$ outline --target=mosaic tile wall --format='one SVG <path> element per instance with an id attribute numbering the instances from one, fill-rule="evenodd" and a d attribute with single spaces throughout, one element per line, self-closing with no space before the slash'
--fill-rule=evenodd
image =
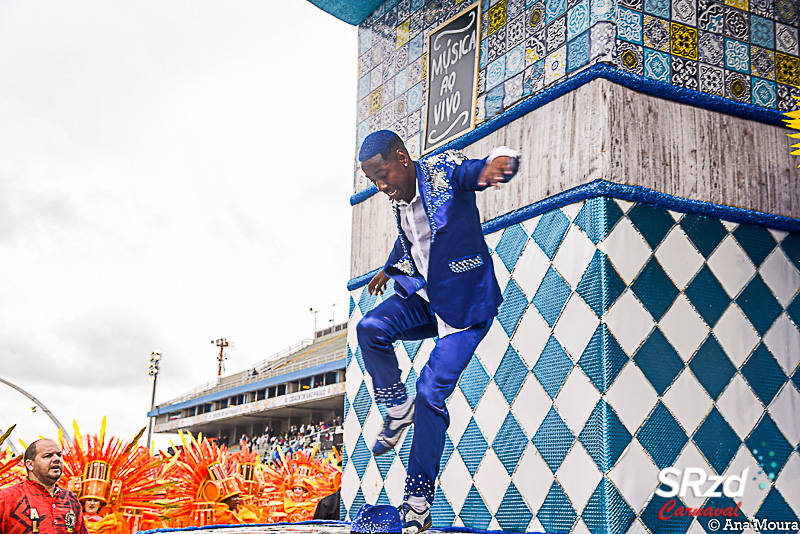
<path id="1" fill-rule="evenodd" d="M 737 474 L 749 468 L 741 509 L 747 518 L 795 520 L 800 516 L 800 367 L 800 236 L 600 197 L 565 206 L 486 236 L 505 302 L 447 404 L 451 417 L 433 511 L 434 526 L 464 525 L 482 529 L 610 534 L 629 532 L 711 533 L 707 518 L 657 518 L 665 499 L 654 495 L 659 470 L 668 466 L 704 468 L 709 474 Z M 395 451 L 376 458 L 368 450 L 381 425 L 383 409 L 375 404 L 355 334 L 357 321 L 380 301 L 361 287 L 351 293 L 344 437 L 343 510 L 351 518 L 364 502 L 398 505 L 401 498 L 413 426 Z M 434 344 L 430 340 L 396 344 L 404 379 L 410 392 Z M 689 495 L 683 505 L 732 506 L 729 497 L 704 499 Z"/>
<path id="2" fill-rule="evenodd" d="M 785 110 L 796 108 L 792 94 L 800 96 L 800 61 L 798 45 L 798 0 L 483 0 L 477 118 L 478 124 L 597 62 L 607 62 L 644 77 L 764 107 Z M 412 156 L 418 157 L 425 111 L 427 46 L 426 33 L 473 2 L 465 0 L 389 0 L 359 26 L 357 148 L 368 134 L 381 128 L 392 129 L 405 139 Z M 355 193 L 370 185 L 355 161 Z"/>

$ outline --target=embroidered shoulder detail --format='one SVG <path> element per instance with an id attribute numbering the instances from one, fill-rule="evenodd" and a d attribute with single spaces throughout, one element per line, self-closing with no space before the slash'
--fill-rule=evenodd
<path id="1" fill-rule="evenodd" d="M 405 257 L 399 261 L 392 266 L 397 269 L 403 273 L 409 276 L 413 275 L 413 269 L 412 265 L 410 261 L 407 257 Z"/>
<path id="2" fill-rule="evenodd" d="M 455 273 L 461 273 L 478 267 L 484 264 L 481 254 L 477 254 L 477 255 L 452 261 L 448 264 L 451 271 Z"/>

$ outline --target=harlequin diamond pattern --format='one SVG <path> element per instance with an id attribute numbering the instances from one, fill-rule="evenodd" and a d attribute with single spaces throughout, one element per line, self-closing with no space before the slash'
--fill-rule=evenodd
<path id="1" fill-rule="evenodd" d="M 746 465 L 764 471 L 749 490 L 747 517 L 798 516 L 800 499 L 790 479 L 799 471 L 800 423 L 800 368 L 789 355 L 800 334 L 800 297 L 795 280 L 800 277 L 800 235 L 779 236 L 761 228 L 730 224 L 706 217 L 670 213 L 659 208 L 600 197 L 549 212 L 486 237 L 493 245 L 492 258 L 507 274 L 500 288 L 506 298 L 491 335 L 468 364 L 448 404 L 451 419 L 441 463 L 447 474 L 439 480 L 433 507 L 434 526 L 466 525 L 475 528 L 623 534 L 630 529 L 699 534 L 706 523 L 678 518 L 664 523 L 657 514 L 667 500 L 653 495 L 658 469 L 675 465 L 705 468 L 709 474 L 739 474 Z M 344 508 L 350 520 L 362 502 L 398 502 L 414 433 L 413 425 L 396 449 L 371 463 L 369 431 L 345 439 L 346 480 L 361 480 L 377 470 L 384 484 L 343 492 Z M 373 420 L 376 407 L 360 347 L 348 345 L 352 382 L 347 384 L 346 431 L 359 432 Z M 603 320 L 620 297 L 635 303 L 654 325 L 637 346 L 630 347 L 629 320 Z M 569 400 L 566 384 L 574 371 L 585 375 L 598 401 L 577 430 L 566 424 L 583 399 Z M 603 474 L 599 483 L 579 488 L 574 481 L 559 483 L 559 469 L 573 458 L 575 447 Z M 409 393 L 432 347 L 431 342 L 405 341 L 397 352 L 401 368 L 408 369 Z M 485 476 L 480 465 L 488 453 L 503 474 L 507 488 L 480 488 Z M 351 293 L 351 314 L 356 321 L 380 301 L 367 295 L 362 286 Z M 636 249 L 637 260 L 629 262 L 613 231 L 619 225 L 648 251 Z M 586 330 L 587 341 L 580 354 L 571 354 L 562 343 L 565 330 Z M 725 274 L 722 257 L 744 261 L 753 274 L 745 281 Z M 729 394 L 749 387 L 747 410 L 762 410 L 740 418 Z M 493 422 L 479 409 L 488 392 L 504 407 Z M 692 324 L 709 331 L 687 343 L 681 337 L 681 326 Z M 583 241 L 593 250 L 573 249 L 585 259 L 571 263 L 566 250 Z M 585 303 L 586 315 L 570 315 L 567 311 L 574 297 Z M 683 257 L 693 270 L 672 279 Z M 535 482 L 525 477 L 532 461 L 539 465 Z M 681 401 L 688 393 L 706 400 L 692 409 L 691 401 Z M 593 318 L 591 328 L 561 322 Z M 545 265 L 524 259 L 533 251 Z M 621 375 L 642 377 L 636 386 Z M 626 480 L 633 473 L 653 480 Z M 540 395 L 527 394 L 531 380 Z M 606 246 L 609 235 L 618 243 Z M 587 265 L 575 273 L 575 264 Z"/>

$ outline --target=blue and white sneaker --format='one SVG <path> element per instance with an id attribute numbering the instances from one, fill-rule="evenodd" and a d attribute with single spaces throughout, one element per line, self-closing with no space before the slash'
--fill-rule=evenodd
<path id="1" fill-rule="evenodd" d="M 429 529 L 432 525 L 430 510 L 427 506 L 423 512 L 416 512 L 407 502 L 403 502 L 398 508 L 398 510 L 402 524 L 402 534 L 417 534 Z"/>
<path id="2" fill-rule="evenodd" d="M 409 397 L 408 406 L 404 414 L 394 418 L 389 412 L 384 422 L 384 427 L 376 439 L 376 441 L 371 450 L 375 456 L 381 455 L 391 450 L 399 441 L 404 429 L 412 424 L 414 419 L 415 409 L 414 399 Z"/>

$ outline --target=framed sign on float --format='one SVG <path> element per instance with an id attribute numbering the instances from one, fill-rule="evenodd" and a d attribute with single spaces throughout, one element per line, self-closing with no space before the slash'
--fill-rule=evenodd
<path id="1" fill-rule="evenodd" d="M 428 80 L 425 125 L 421 153 L 425 154 L 438 147 L 473 129 L 475 125 L 475 108 L 476 104 L 479 60 L 480 26 L 480 2 L 477 2 L 432 30 L 427 36 L 428 52 Z"/>

